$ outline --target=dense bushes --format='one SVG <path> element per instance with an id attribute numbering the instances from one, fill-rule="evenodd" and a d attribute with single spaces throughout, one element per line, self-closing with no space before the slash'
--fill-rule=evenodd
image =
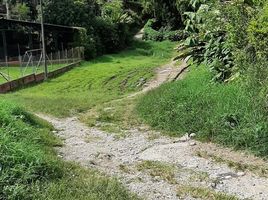
<path id="1" fill-rule="evenodd" d="M 82 36 L 83 38 L 80 44 L 81 45 L 85 46 L 85 55 L 86 59 L 89 59 L 105 53 L 114 53 L 128 46 L 134 31 L 132 24 L 136 24 L 138 19 L 134 12 L 123 10 L 123 1 L 117 0 L 109 2 L 92 0 L 89 1 L 67 0 L 61 1 L 47 1 L 44 10 L 46 22 L 56 24 L 71 26 L 78 26 L 86 28 L 86 37 Z"/>
<path id="2" fill-rule="evenodd" d="M 252 46 L 256 51 L 258 53 L 262 55 L 267 57 L 268 47 L 268 37 L 267 39 L 268 33 L 268 4 L 264 6 L 264 7 L 257 17 L 250 22 L 248 29 L 249 41 Z"/>
<path id="3" fill-rule="evenodd" d="M 129 31 L 127 25 L 126 25 L 122 23 L 118 23 L 114 24 L 110 22 L 102 20 L 103 19 L 97 19 L 95 24 L 94 25 L 94 31 L 96 31 L 99 43 L 98 45 L 102 46 L 104 48 L 99 50 L 100 54 L 107 53 L 112 53 L 122 49 L 123 48 L 127 45 L 130 39 L 130 36 Z"/>
<path id="4" fill-rule="evenodd" d="M 179 41 L 184 38 L 184 34 L 182 30 L 177 30 L 173 31 L 167 28 L 163 27 L 159 28 L 161 29 L 156 30 L 155 26 L 156 20 L 150 18 L 144 27 L 144 34 L 143 39 L 147 40 L 158 41 L 168 40 L 173 41 Z"/>
<path id="5" fill-rule="evenodd" d="M 132 35 L 129 29 L 128 25 L 127 25 L 123 23 L 119 23 L 115 24 L 108 21 L 104 21 L 104 20 L 100 18 L 96 18 L 92 24 L 92 27 L 87 28 L 87 39 L 85 43 L 84 42 L 85 50 L 85 56 L 87 60 L 106 53 L 114 53 L 118 51 L 123 49 L 129 45 L 131 41 L 131 35 Z"/>
<path id="6" fill-rule="evenodd" d="M 143 14 L 147 19 L 150 18 L 155 18 L 158 23 L 159 23 L 160 27 L 168 27 L 172 30 L 176 30 L 179 27 L 183 25 L 183 13 L 188 9 L 188 5 L 189 1 L 185 0 L 140 0 L 143 6 Z"/>

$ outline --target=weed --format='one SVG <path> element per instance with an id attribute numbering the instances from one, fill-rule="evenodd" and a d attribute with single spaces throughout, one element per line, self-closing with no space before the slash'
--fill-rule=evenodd
<path id="1" fill-rule="evenodd" d="M 237 200 L 239 199 L 234 196 L 232 196 L 225 194 L 216 192 L 207 188 L 189 186 L 182 185 L 178 187 L 177 194 L 180 198 L 184 198 L 190 196 L 194 198 L 196 198 L 206 200 Z"/>
<path id="2" fill-rule="evenodd" d="M 231 168 L 233 168 L 238 171 L 249 171 L 260 176 L 264 177 L 268 177 L 268 167 L 266 166 L 249 164 L 238 162 L 236 162 L 231 160 L 225 159 L 222 157 L 211 154 L 209 154 L 206 152 L 201 151 L 197 152 L 197 154 L 199 157 L 207 158 L 210 158 L 214 161 L 220 163 L 225 163 Z"/>
<path id="3" fill-rule="evenodd" d="M 172 184 L 176 184 L 175 175 L 176 170 L 177 170 L 176 166 L 170 165 L 169 164 L 156 161 L 143 161 L 137 165 L 137 169 L 140 171 L 148 171 L 151 177 L 159 177 L 164 180 L 167 181 Z"/>

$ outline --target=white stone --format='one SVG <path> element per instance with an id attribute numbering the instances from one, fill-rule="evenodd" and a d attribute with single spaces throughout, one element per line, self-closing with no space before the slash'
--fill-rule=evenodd
<path id="1" fill-rule="evenodd" d="M 196 142 L 192 142 L 191 141 L 190 146 L 194 146 L 198 144 Z"/>
<path id="2" fill-rule="evenodd" d="M 238 171 L 237 176 L 245 176 L 245 172 L 239 172 Z"/>
<path id="3" fill-rule="evenodd" d="M 192 133 L 188 136 L 190 136 L 190 138 L 192 138 L 196 137 L 196 133 Z"/>

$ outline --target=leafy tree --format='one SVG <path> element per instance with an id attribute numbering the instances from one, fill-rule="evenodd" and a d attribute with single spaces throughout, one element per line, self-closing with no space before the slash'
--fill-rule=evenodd
<path id="1" fill-rule="evenodd" d="M 112 53 L 124 48 L 128 44 L 130 39 L 129 24 L 131 21 L 129 15 L 124 11 L 121 0 L 111 1 L 83 0 L 64 0 L 60 1 L 56 0 L 46 0 L 44 8 L 44 15 L 45 21 L 49 23 L 65 25 L 70 26 L 76 26 L 83 27 L 87 30 L 86 37 L 84 33 L 82 45 L 86 46 L 86 53 L 85 55 L 87 59 L 100 55 L 104 53 Z"/>
<path id="2" fill-rule="evenodd" d="M 143 5 L 144 10 L 143 11 L 144 15 L 148 15 L 149 18 L 155 18 L 158 23 L 159 28 L 163 26 L 166 27 L 170 27 L 170 29 L 174 30 L 183 25 L 182 21 L 183 19 L 183 15 L 184 11 L 188 8 L 188 1 L 186 0 L 140 0 Z"/>
<path id="3" fill-rule="evenodd" d="M 19 3 L 17 4 L 16 4 L 12 10 L 12 14 L 19 17 L 19 19 L 23 20 L 27 20 L 30 19 L 30 8 L 24 3 Z"/>
<path id="4" fill-rule="evenodd" d="M 50 23 L 72 26 L 82 26 L 82 27 L 86 26 L 91 23 L 91 22 L 96 16 L 100 16 L 100 8 L 96 1 L 94 0 L 63 0 L 59 1 L 55 0 L 48 0 L 45 2 L 44 11 L 44 20 Z"/>

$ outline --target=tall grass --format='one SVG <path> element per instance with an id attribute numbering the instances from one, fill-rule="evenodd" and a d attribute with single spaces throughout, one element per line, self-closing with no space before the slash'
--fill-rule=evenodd
<path id="1" fill-rule="evenodd" d="M 138 199 L 128 192 L 117 180 L 105 177 L 94 171 L 82 169 L 69 163 L 66 163 L 59 159 L 53 149 L 54 146 L 61 145 L 60 141 L 50 133 L 52 129 L 51 125 L 44 121 L 30 114 L 16 105 L 2 101 L 0 101 L 0 192 L 0 199 L 17 200 L 37 199 L 44 200 L 75 200 L 124 199 Z"/>
<path id="2" fill-rule="evenodd" d="M 268 156 L 268 126 L 267 111 L 262 100 L 257 97 L 249 90 L 242 86 L 241 82 L 235 82 L 227 84 L 219 84 L 211 82 L 210 72 L 202 65 L 197 68 L 192 68 L 185 80 L 166 84 L 155 90 L 150 92 L 141 99 L 137 106 L 137 110 L 141 118 L 153 127 L 171 132 L 175 135 L 180 135 L 187 133 L 195 132 L 200 140 L 207 141 L 211 141 L 240 149 L 246 149 L 251 151 L 260 156 Z"/>

